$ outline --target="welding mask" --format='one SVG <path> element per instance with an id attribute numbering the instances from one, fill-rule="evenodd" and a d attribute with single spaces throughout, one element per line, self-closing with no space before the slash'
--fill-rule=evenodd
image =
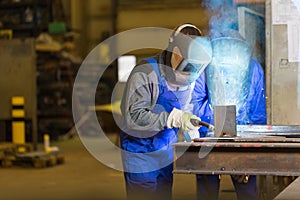
<path id="1" fill-rule="evenodd" d="M 212 49 L 210 40 L 206 37 L 201 37 L 199 36 L 192 38 L 188 36 L 183 36 L 186 38 L 180 41 L 177 41 L 175 45 L 177 45 L 181 53 L 183 58 L 175 70 L 174 69 L 170 69 L 169 77 L 168 75 L 167 80 L 177 85 L 188 85 L 194 82 L 204 70 L 211 61 L 212 57 Z"/>

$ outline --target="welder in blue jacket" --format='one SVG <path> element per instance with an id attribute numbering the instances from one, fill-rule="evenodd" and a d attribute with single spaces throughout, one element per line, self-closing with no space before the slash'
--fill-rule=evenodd
<path id="1" fill-rule="evenodd" d="M 168 48 L 158 55 L 144 60 L 134 68 L 130 75 L 124 91 L 121 105 L 122 117 L 123 117 L 120 137 L 122 152 L 122 157 L 127 195 L 128 199 L 171 199 L 172 193 L 172 184 L 173 178 L 172 173 L 173 167 L 174 155 L 172 144 L 176 142 L 178 138 L 177 134 L 179 130 L 186 131 L 200 128 L 193 126 L 190 122 L 190 118 L 200 119 L 191 113 L 190 101 L 194 83 L 201 73 L 211 60 L 211 45 L 208 38 L 201 37 L 201 31 L 195 26 L 191 24 L 183 24 L 175 29 L 170 37 Z"/>
<path id="2" fill-rule="evenodd" d="M 245 40 L 236 31 L 229 30 L 220 33 L 216 39 L 212 39 L 213 57 L 211 64 L 205 70 L 196 81 L 193 95 L 194 111 L 193 113 L 202 119 L 200 120 L 213 124 L 213 106 L 218 104 L 229 105 L 236 104 L 237 112 L 237 124 L 267 124 L 266 113 L 266 101 L 265 90 L 264 73 L 260 64 L 249 55 L 249 60 L 244 60 L 248 65 L 238 64 L 243 62 L 239 58 L 246 59 L 244 48 L 248 48 L 247 45 L 241 46 L 230 47 L 226 50 L 225 44 L 228 42 L 227 40 L 235 39 L 239 43 Z M 220 186 L 219 175 L 197 175 L 197 198 L 205 200 L 210 199 L 217 200 Z M 249 199 L 250 200 L 258 199 L 258 195 L 256 183 L 256 176 L 232 176 L 232 180 L 239 200 Z M 208 132 L 208 128 L 202 127 L 199 129 L 200 137 L 206 137 Z M 218 66 L 218 56 L 221 56 L 222 66 Z M 222 84 L 216 82 L 221 77 Z M 236 72 L 242 68 L 246 70 Z M 223 49 L 223 52 L 215 52 Z M 228 66 L 232 67 L 227 71 Z M 219 42 L 221 47 L 217 46 Z M 213 75 L 217 73 L 217 77 Z M 216 86 L 220 87 L 217 90 Z M 230 64 L 237 66 L 230 66 Z"/>

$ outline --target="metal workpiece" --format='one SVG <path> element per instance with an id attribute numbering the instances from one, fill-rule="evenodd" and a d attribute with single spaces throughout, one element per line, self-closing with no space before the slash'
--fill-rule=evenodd
<path id="1" fill-rule="evenodd" d="M 252 138 L 259 138 L 269 136 L 280 136 L 286 138 L 300 138 L 300 126 L 298 125 L 293 125 L 287 126 L 281 125 L 283 126 L 271 125 L 236 125 L 236 135 L 235 139 Z M 215 136 L 214 130 L 211 130 L 208 134 L 208 135 L 213 136 Z M 221 137 L 216 137 L 219 138 Z"/>
<path id="2" fill-rule="evenodd" d="M 298 125 L 293 125 L 287 126 L 281 125 L 283 126 L 274 125 L 276 126 L 270 125 L 237 125 L 237 135 L 241 137 L 249 137 L 268 136 L 276 136 L 293 137 L 300 138 L 300 126 Z"/>
<path id="3" fill-rule="evenodd" d="M 215 122 L 214 136 L 219 137 L 233 137 L 237 136 L 236 123 L 236 106 L 234 105 L 217 105 L 219 106 L 214 106 L 214 124 Z"/>

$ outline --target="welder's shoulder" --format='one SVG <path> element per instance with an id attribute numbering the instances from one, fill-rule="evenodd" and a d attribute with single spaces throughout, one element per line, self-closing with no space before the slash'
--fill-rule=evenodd
<path id="1" fill-rule="evenodd" d="M 148 60 L 142 60 L 139 64 L 134 67 L 132 71 L 132 75 L 140 74 L 139 75 L 144 77 L 145 77 L 145 76 L 151 79 L 157 79 L 156 75 L 157 74 L 152 72 L 154 72 L 154 68 L 153 68 L 152 64 L 150 64 Z"/>
<path id="2" fill-rule="evenodd" d="M 154 71 L 154 70 L 151 64 L 146 60 L 143 60 L 135 66 L 133 70 L 133 73 L 144 73 L 148 75 Z"/>

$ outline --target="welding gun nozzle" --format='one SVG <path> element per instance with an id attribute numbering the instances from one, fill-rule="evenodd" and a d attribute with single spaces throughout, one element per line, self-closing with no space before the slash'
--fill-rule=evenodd
<path id="1" fill-rule="evenodd" d="M 195 126 L 204 126 L 213 131 L 214 130 L 214 126 L 208 123 L 195 119 L 191 119 L 190 122 Z"/>

